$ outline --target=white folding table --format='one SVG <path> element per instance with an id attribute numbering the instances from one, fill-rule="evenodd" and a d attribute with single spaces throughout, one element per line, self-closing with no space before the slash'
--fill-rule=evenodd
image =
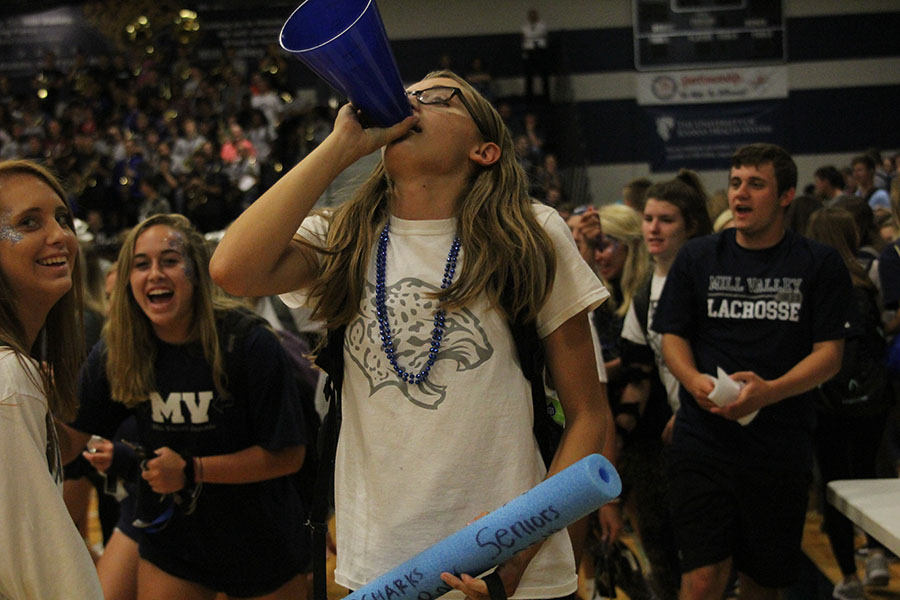
<path id="1" fill-rule="evenodd" d="M 839 480 L 830 482 L 827 487 L 827 499 L 853 522 L 896 554 L 900 555 L 900 478 L 881 479 Z"/>

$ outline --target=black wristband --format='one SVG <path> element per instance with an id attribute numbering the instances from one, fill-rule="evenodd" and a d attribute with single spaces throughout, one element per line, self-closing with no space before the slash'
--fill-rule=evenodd
<path id="1" fill-rule="evenodd" d="M 189 454 L 180 454 L 185 461 L 184 471 L 185 481 L 184 488 L 191 488 L 195 483 L 195 465 L 193 457 Z"/>
<path id="2" fill-rule="evenodd" d="M 503 583 L 499 575 L 495 571 L 482 578 L 488 589 L 490 600 L 507 600 L 507 594 Z"/>

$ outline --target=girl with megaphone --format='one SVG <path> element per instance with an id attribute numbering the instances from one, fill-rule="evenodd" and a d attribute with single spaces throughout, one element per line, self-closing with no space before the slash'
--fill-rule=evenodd
<path id="1" fill-rule="evenodd" d="M 587 314 L 609 295 L 579 256 L 567 226 L 552 208 L 537 203 L 527 195 L 528 183 L 516 160 L 511 136 L 495 109 L 457 74 L 441 70 L 407 88 L 413 115 L 388 128 L 364 128 L 353 105 L 342 106 L 330 136 L 253 204 L 229 227 L 210 264 L 212 278 L 232 294 L 258 296 L 279 293 L 288 305 L 308 305 L 330 331 L 345 326 L 342 424 L 336 459 L 337 582 L 354 590 L 462 527 L 480 513 L 493 510 L 586 455 L 604 450 L 609 410 L 598 378 Z M 530 385 L 522 373 L 508 324 L 534 321 L 567 419 L 564 434 L 548 471 L 545 467 L 532 430 L 533 415 Z M 563 530 L 498 567 L 492 585 L 512 597 L 555 598 L 573 595 L 578 583 L 569 538 Z M 373 172 L 349 201 L 327 213 L 309 214 L 319 196 L 345 168 L 379 148 L 382 156 Z M 445 573 L 443 581 L 474 599 L 489 598 L 486 581 Z"/>

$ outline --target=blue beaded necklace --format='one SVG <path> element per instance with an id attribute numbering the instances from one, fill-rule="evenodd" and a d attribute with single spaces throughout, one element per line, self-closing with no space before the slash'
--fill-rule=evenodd
<path id="1" fill-rule="evenodd" d="M 439 351 L 445 327 L 445 312 L 442 307 L 435 311 L 431 341 L 431 346 L 425 366 L 418 374 L 409 373 L 398 364 L 393 338 L 388 318 L 385 301 L 386 297 L 386 252 L 389 239 L 389 222 L 380 234 L 376 256 L 376 313 L 383 350 L 393 370 L 404 382 L 418 385 L 426 381 Z M 450 286 L 454 277 L 460 245 L 459 237 L 455 236 L 449 252 L 441 285 L 442 291 Z"/>

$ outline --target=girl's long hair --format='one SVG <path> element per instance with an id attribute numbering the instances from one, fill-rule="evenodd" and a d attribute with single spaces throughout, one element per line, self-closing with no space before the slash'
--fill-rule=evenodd
<path id="1" fill-rule="evenodd" d="M 859 236 L 854 216 L 850 211 L 839 207 L 825 207 L 813 213 L 808 223 L 805 234 L 809 238 L 828 245 L 836 249 L 840 255 L 850 274 L 853 286 L 873 290 L 877 289 L 865 269 L 856 257 L 856 251 L 859 246 Z"/>
<path id="2" fill-rule="evenodd" d="M 156 356 L 155 335 L 150 321 L 135 300 L 130 285 L 130 276 L 133 266 L 135 245 L 139 236 L 149 228 L 158 225 L 169 227 L 181 235 L 185 262 L 193 276 L 193 315 L 188 341 L 198 344 L 204 357 L 212 369 L 214 383 L 220 395 L 226 395 L 227 378 L 216 326 L 216 314 L 238 304 L 224 297 L 213 284 L 208 272 L 210 253 L 203 236 L 196 230 L 187 218 L 179 214 L 158 214 L 150 217 L 133 228 L 124 241 L 117 260 L 117 278 L 111 300 L 108 319 L 102 333 L 107 346 L 106 367 L 112 398 L 131 408 L 149 399 L 150 393 L 156 390 L 154 365 Z"/>
<path id="3" fill-rule="evenodd" d="M 105 274 L 100 263 L 100 258 L 96 248 L 92 242 L 80 243 L 80 252 L 84 265 L 84 308 L 103 316 L 107 313 L 107 301 L 105 297 Z"/>
<path id="4" fill-rule="evenodd" d="M 77 253 L 69 259 L 73 261 L 72 276 L 72 288 L 61 297 L 50 310 L 33 348 L 27 347 L 24 329 L 16 307 L 16 299 L 5 275 L 0 271 L 0 340 L 7 343 L 16 353 L 26 372 L 33 373 L 25 361 L 29 356 L 41 362 L 40 376 L 41 382 L 34 381 L 45 390 L 50 411 L 60 419 L 67 420 L 74 416 L 77 405 L 77 375 L 84 357 L 83 325 L 82 274 L 81 260 Z M 59 197 L 67 208 L 70 224 L 75 222 L 65 191 L 56 177 L 45 168 L 33 162 L 25 160 L 0 161 L 0 182 L 14 176 L 32 177 L 46 183 Z"/>
<path id="5" fill-rule="evenodd" d="M 887 246 L 887 242 L 882 239 L 875 224 L 875 215 L 867 200 L 861 197 L 844 195 L 831 206 L 836 206 L 846 210 L 853 216 L 859 237 L 857 248 L 867 246 L 879 253 Z"/>
<path id="6" fill-rule="evenodd" d="M 491 105 L 462 78 L 449 70 L 428 73 L 425 79 L 450 78 L 456 82 L 472 108 L 474 118 L 484 131 L 487 141 L 496 143 L 501 149 L 500 159 L 490 166 L 478 167 L 458 202 L 457 225 L 464 257 L 460 271 L 452 286 L 433 295 L 448 309 L 456 309 L 469 304 L 484 292 L 491 305 L 504 313 L 507 318 L 523 321 L 534 319 L 549 294 L 555 274 L 555 253 L 552 242 L 534 216 L 526 175 L 516 160 L 512 139 L 501 117 Z M 381 160 L 374 171 L 349 201 L 334 210 L 323 251 L 320 255 L 320 273 L 309 294 L 316 299 L 313 318 L 324 321 L 329 329 L 348 323 L 357 315 L 365 284 L 367 268 L 377 236 L 387 220 L 392 183 Z"/>
<path id="7" fill-rule="evenodd" d="M 641 215 L 633 209 L 624 205 L 613 204 L 603 206 L 598 210 L 603 232 L 617 239 L 627 247 L 627 256 L 618 282 L 605 282 L 609 285 L 618 286 L 622 296 L 622 304 L 616 307 L 615 312 L 618 316 L 624 317 L 632 300 L 638 289 L 651 270 L 651 263 L 648 250 L 643 240 L 641 225 Z"/>

